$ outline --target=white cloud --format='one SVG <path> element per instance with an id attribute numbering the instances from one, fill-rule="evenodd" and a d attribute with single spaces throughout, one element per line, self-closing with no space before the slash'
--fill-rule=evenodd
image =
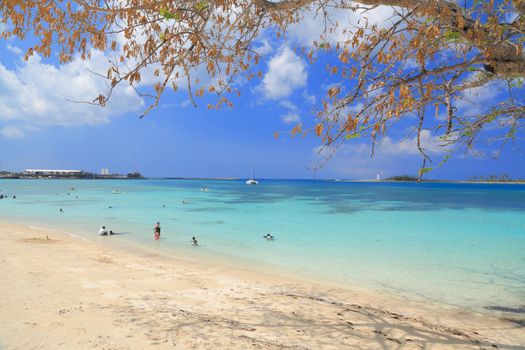
<path id="1" fill-rule="evenodd" d="M 301 122 L 301 118 L 299 114 L 299 110 L 297 106 L 295 104 L 288 100 L 283 100 L 279 102 L 279 106 L 284 108 L 288 110 L 289 111 L 285 114 L 281 116 L 281 119 L 284 123 L 289 124 L 293 124 Z"/>
<path id="2" fill-rule="evenodd" d="M 417 147 L 417 136 L 414 136 L 395 141 L 389 137 L 385 137 L 381 143 L 376 145 L 372 158 L 372 147 L 371 142 L 351 143 L 344 144 L 336 150 L 328 148 L 317 147 L 312 150 L 319 161 L 328 159 L 322 170 L 334 173 L 338 176 L 349 178 L 374 179 L 378 171 L 381 172 L 383 177 L 405 174 L 416 176 L 421 163 L 422 157 Z M 442 147 L 443 143 L 439 137 L 433 136 L 429 130 L 423 130 L 421 134 L 421 143 L 427 154 L 432 158 L 437 158 L 447 151 L 446 147 Z M 439 162 L 426 164 L 430 166 Z"/>
<path id="3" fill-rule="evenodd" d="M 143 101 L 130 86 L 122 85 L 115 89 L 107 106 L 103 108 L 84 103 L 75 103 L 69 101 L 90 101 L 99 94 L 107 91 L 107 80 L 90 72 L 106 72 L 108 59 L 104 54 L 98 51 L 92 51 L 92 60 L 86 61 L 76 59 L 71 62 L 57 67 L 43 62 L 39 56 L 34 56 L 11 71 L 0 63 L 0 120 L 16 121 L 34 125 L 59 125 L 63 126 L 84 125 L 94 125 L 109 122 L 109 118 L 130 112 L 140 110 L 143 106 Z"/>
<path id="4" fill-rule="evenodd" d="M 287 97 L 295 90 L 305 86 L 307 79 L 307 74 L 304 62 L 289 48 L 285 46 L 273 57 L 270 60 L 268 64 L 269 70 L 265 75 L 261 87 L 267 99 L 279 99 Z"/>
<path id="5" fill-rule="evenodd" d="M 396 142 L 389 137 L 385 137 L 377 149 L 378 153 L 382 153 L 386 155 L 410 155 L 419 154 L 419 150 L 417 146 L 417 135 L 411 138 L 406 138 Z M 421 139 L 421 146 L 427 154 L 433 154 L 442 153 L 446 151 L 445 147 L 443 147 L 444 143 L 439 137 L 433 136 L 429 130 L 422 130 L 420 135 Z"/>
<path id="6" fill-rule="evenodd" d="M 6 126 L 1 129 L 0 128 L 0 133 L 4 138 L 13 139 L 21 139 L 25 137 L 25 133 L 21 130 L 18 128 L 14 126 Z"/>
<path id="7" fill-rule="evenodd" d="M 266 55 L 272 52 L 273 50 L 273 49 L 268 39 L 261 39 L 260 42 L 260 46 L 257 47 L 253 50 L 255 51 L 260 55 Z"/>
<path id="8" fill-rule="evenodd" d="M 492 101 L 499 95 L 505 91 L 505 83 L 499 81 L 498 81 L 463 91 L 460 98 L 456 99 L 454 107 L 458 108 L 458 113 L 465 115 L 474 115 L 485 112 L 490 105 L 485 102 L 488 101 Z M 474 75 L 472 79 L 477 79 Z"/>
<path id="9" fill-rule="evenodd" d="M 284 100 L 279 102 L 279 106 L 283 107 L 291 111 L 297 111 L 297 106 L 290 101 L 288 100 Z"/>
<path id="10" fill-rule="evenodd" d="M 312 94 L 309 94 L 307 90 L 305 89 L 303 92 L 303 97 L 306 102 L 312 105 L 316 103 L 316 96 Z"/>
<path id="11" fill-rule="evenodd" d="M 288 124 L 297 123 L 301 121 L 300 116 L 296 113 L 290 113 L 283 115 L 281 118 L 284 123 Z"/>
<path id="12" fill-rule="evenodd" d="M 376 25 L 380 28 L 388 27 L 393 24 L 395 11 L 391 6 L 379 6 L 365 12 L 361 9 L 354 12 L 350 9 L 344 9 L 328 8 L 328 17 L 331 21 L 326 24 L 321 10 L 317 15 L 315 10 L 311 7 L 303 11 L 303 20 L 296 24 L 291 26 L 288 31 L 288 37 L 302 45 L 307 46 L 313 46 L 313 42 L 321 40 L 320 35 L 324 32 L 325 28 L 329 29 L 334 25 L 330 23 L 336 23 L 339 25 L 334 30 L 326 34 L 323 40 L 332 44 L 345 41 L 349 33 L 344 33 L 343 30 L 357 26 L 359 20 L 361 25 L 363 25 L 366 17 L 369 25 Z"/>
<path id="13" fill-rule="evenodd" d="M 7 47 L 8 50 L 15 54 L 20 56 L 24 53 L 23 50 L 15 46 L 8 44 Z M 0 31 L 1 33 L 1 29 Z"/>

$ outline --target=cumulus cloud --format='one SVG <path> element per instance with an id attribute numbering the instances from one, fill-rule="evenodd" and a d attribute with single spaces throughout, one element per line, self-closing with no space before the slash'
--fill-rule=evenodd
<path id="1" fill-rule="evenodd" d="M 99 72 L 107 70 L 107 57 L 99 51 L 93 51 L 91 61 L 84 61 L 77 59 L 72 62 L 59 66 L 43 63 L 38 55 L 32 57 L 12 70 L 0 63 L 0 120 L 36 125 L 59 125 L 63 126 L 86 125 L 94 125 L 109 122 L 110 118 L 132 111 L 136 111 L 143 107 L 143 101 L 131 87 L 122 85 L 116 88 L 107 106 L 103 108 L 84 103 L 75 103 L 70 101 L 86 101 L 92 99 L 108 89 L 106 80 L 89 71 Z"/>
<path id="2" fill-rule="evenodd" d="M 279 99 L 288 97 L 295 90 L 305 86 L 307 79 L 307 74 L 304 62 L 289 48 L 285 46 L 274 56 L 270 60 L 268 64 L 268 71 L 264 76 L 261 88 L 264 93 L 266 98 L 271 99 Z"/>
<path id="3" fill-rule="evenodd" d="M 25 137 L 25 133 L 21 130 L 18 128 L 14 126 L 6 126 L 1 129 L 0 128 L 0 133 L 4 138 L 13 139 L 21 139 Z"/>

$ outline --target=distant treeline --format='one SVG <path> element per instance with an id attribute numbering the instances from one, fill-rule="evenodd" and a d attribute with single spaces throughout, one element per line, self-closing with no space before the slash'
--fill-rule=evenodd
<path id="1" fill-rule="evenodd" d="M 525 182 L 525 179 L 519 178 L 515 179 L 510 177 L 508 174 L 504 173 L 505 174 L 498 174 L 500 175 L 493 174 L 485 176 L 479 175 L 481 176 L 472 176 L 468 178 L 468 181 L 475 182 Z"/>
<path id="2" fill-rule="evenodd" d="M 413 176 L 409 175 L 396 175 L 398 176 L 393 176 L 386 179 L 386 181 L 418 181 L 418 177 Z"/>
<path id="3" fill-rule="evenodd" d="M 472 176 L 468 178 L 467 182 L 489 182 L 506 183 L 504 182 L 514 183 L 516 182 L 521 183 L 521 182 L 525 183 L 525 179 L 518 178 L 516 179 L 509 176 L 508 174 L 504 173 L 505 174 L 495 175 L 495 174 L 484 176 Z M 389 181 L 405 181 L 409 182 L 412 181 L 417 182 L 419 177 L 408 175 L 395 175 L 384 180 Z M 436 181 L 440 182 L 446 180 L 423 180 L 421 181 L 428 181 L 432 182 Z"/>

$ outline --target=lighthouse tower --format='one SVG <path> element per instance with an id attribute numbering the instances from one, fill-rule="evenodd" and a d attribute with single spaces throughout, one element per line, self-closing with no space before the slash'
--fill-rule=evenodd
<path id="1" fill-rule="evenodd" d="M 377 172 L 376 179 L 378 181 L 380 181 L 381 180 L 380 173 L 381 172 Z"/>

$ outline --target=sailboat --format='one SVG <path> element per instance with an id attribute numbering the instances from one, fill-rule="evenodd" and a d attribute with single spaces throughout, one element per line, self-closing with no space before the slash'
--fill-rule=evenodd
<path id="1" fill-rule="evenodd" d="M 258 185 L 258 181 L 254 179 L 254 167 L 252 163 L 252 167 L 251 178 L 248 180 L 246 182 L 247 185 Z"/>

